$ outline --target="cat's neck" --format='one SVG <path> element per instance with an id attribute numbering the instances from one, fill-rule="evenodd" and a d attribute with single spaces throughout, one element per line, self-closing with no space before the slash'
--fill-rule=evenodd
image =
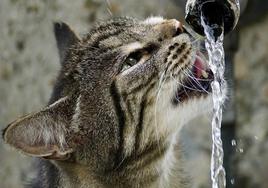
<path id="1" fill-rule="evenodd" d="M 181 147 L 176 137 L 174 137 L 166 154 L 162 162 L 160 169 L 162 172 L 161 176 L 159 178 L 158 187 L 169 188 L 186 188 L 188 184 L 188 178 L 184 170 Z"/>
<path id="2" fill-rule="evenodd" d="M 120 169 L 119 168 L 105 174 L 101 174 L 97 175 L 89 172 L 89 169 L 81 166 L 75 166 L 70 167 L 71 169 L 64 167 L 64 170 L 61 170 L 61 179 L 60 183 L 61 187 L 68 188 L 79 187 L 84 188 L 88 187 L 97 188 L 103 188 L 116 187 L 121 188 L 125 187 L 130 188 L 134 187 L 147 188 L 185 188 L 185 179 L 180 158 L 180 151 L 178 145 L 174 143 L 169 146 L 166 150 L 163 148 L 157 148 L 156 153 L 160 154 L 158 155 L 151 156 L 147 158 L 152 160 L 145 160 L 145 163 L 139 164 L 135 164 L 133 161 L 129 161 L 129 165 L 126 165 L 124 168 Z M 162 155 L 161 153 L 161 149 L 166 152 Z M 140 161 L 136 162 L 140 163 Z"/>

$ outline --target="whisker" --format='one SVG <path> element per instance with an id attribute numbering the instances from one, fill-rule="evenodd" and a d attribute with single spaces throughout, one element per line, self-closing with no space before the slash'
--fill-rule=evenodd
<path id="1" fill-rule="evenodd" d="M 191 80 L 193 80 L 201 89 L 207 93 L 208 93 L 205 89 L 205 87 L 204 89 L 202 85 L 195 77 L 191 77 L 187 72 L 185 72 L 182 70 L 185 75 L 193 79 L 189 79 L 191 85 L 197 89 L 194 85 Z"/>
<path id="2" fill-rule="evenodd" d="M 175 80 L 176 83 L 180 82 L 179 81 L 175 79 L 173 75 L 171 73 L 170 76 L 173 80 Z M 180 103 L 180 101 L 177 91 L 175 96 L 176 100 L 178 100 Z M 185 93 L 186 93 L 187 97 L 189 97 L 189 96 L 186 90 L 184 89 L 186 88 L 183 88 Z M 184 85 L 181 83 L 180 83 L 180 84 Z"/>
<path id="3" fill-rule="evenodd" d="M 171 78 L 175 80 L 177 82 L 175 83 L 179 83 L 178 84 L 183 86 L 183 89 L 187 96 L 188 98 L 189 96 L 186 90 L 184 89 L 187 88 L 186 86 L 178 81 L 171 75 Z M 194 89 L 194 91 L 195 91 L 195 90 Z"/>
<path id="4" fill-rule="evenodd" d="M 201 51 L 206 53 L 207 51 L 207 49 L 203 46 L 199 44 L 200 45 L 197 45 L 193 44 L 192 49 L 196 51 Z"/>
<path id="5" fill-rule="evenodd" d="M 195 45 L 196 43 L 200 43 L 202 41 L 200 39 L 196 39 L 192 41 L 191 40 L 191 44 Z"/>
<path id="6" fill-rule="evenodd" d="M 195 38 L 195 40 L 191 41 L 192 45 L 194 43 L 205 41 L 205 37 L 199 37 Z"/>
<path id="7" fill-rule="evenodd" d="M 212 79 L 199 78 L 195 78 L 194 75 L 190 69 L 186 67 L 186 69 L 190 72 L 188 73 L 184 72 L 184 70 L 182 70 L 187 76 L 191 78 L 196 80 L 197 81 L 209 81 Z"/>
<path id="8" fill-rule="evenodd" d="M 181 72 L 182 70 L 183 74 L 190 78 L 193 78 L 189 80 L 191 82 L 192 79 L 197 85 L 202 87 L 200 82 L 195 78 L 193 74 L 191 75 L 182 69 Z"/>
<path id="9" fill-rule="evenodd" d="M 106 8 L 111 17 L 113 16 L 113 14 L 111 10 L 111 4 L 109 0 L 106 0 L 106 2 L 107 8 Z"/>
<path id="10" fill-rule="evenodd" d="M 126 159 L 126 155 L 125 154 L 121 161 L 117 166 L 115 169 L 115 170 L 119 169 L 122 164 L 125 160 Z"/>
<path id="11" fill-rule="evenodd" d="M 176 85 L 172 86 L 175 87 L 176 94 L 175 95 L 175 99 L 180 103 L 181 102 L 178 95 L 177 96 L 177 91 L 176 90 L 178 89 Z M 175 79 L 172 75 L 171 73 L 170 77 L 173 79 Z"/>
<path id="12" fill-rule="evenodd" d="M 200 82 L 196 79 L 190 70 L 186 67 L 186 69 L 193 75 L 190 75 L 181 68 L 181 66 L 178 66 L 178 67 L 182 72 L 182 73 L 188 77 L 192 78 L 192 79 L 197 85 L 201 87 L 202 90 L 200 90 L 194 86 L 194 85 L 191 80 L 190 78 L 189 81 L 191 85 L 192 86 L 194 87 L 192 88 L 191 89 L 191 90 L 203 92 L 201 91 L 206 91 L 204 92 L 208 93 L 203 87 Z M 174 80 L 178 82 L 172 75 L 171 73 L 171 76 Z M 187 88 L 187 87 L 188 86 L 183 85 L 183 86 Z M 189 87 L 188 87 L 189 90 L 191 88 Z M 181 84 L 180 82 L 179 84 Z"/>
<path id="13" fill-rule="evenodd" d="M 157 112 L 159 103 L 159 99 L 163 85 L 166 79 L 166 75 L 165 77 L 166 72 L 163 72 L 160 77 L 157 91 L 156 100 L 155 108 L 154 113 L 155 128 L 157 140 L 157 144 L 158 146 L 159 152 L 161 151 L 160 146 L 159 140 L 160 142 L 158 128 L 157 120 L 156 116 L 157 118 Z"/>
<path id="14" fill-rule="evenodd" d="M 176 83 L 184 87 L 185 88 L 190 89 L 188 90 L 196 91 L 203 92 L 203 90 L 198 89 L 195 87 L 196 88 L 189 87 L 181 83 L 172 76 L 170 77 L 173 78 Z M 206 91 L 205 91 L 205 92 L 209 93 Z"/>

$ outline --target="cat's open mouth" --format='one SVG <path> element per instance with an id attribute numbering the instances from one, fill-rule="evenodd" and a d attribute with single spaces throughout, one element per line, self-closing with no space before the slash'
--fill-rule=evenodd
<path id="1" fill-rule="evenodd" d="M 179 103 L 193 97 L 200 97 L 200 96 L 209 94 L 211 91 L 211 82 L 213 81 L 214 77 L 213 73 L 212 73 L 211 69 L 209 69 L 207 64 L 203 58 L 197 52 L 196 58 L 192 67 L 191 72 L 187 73 L 187 76 L 184 81 L 180 84 L 178 89 L 175 95 L 174 100 L 175 103 Z"/>

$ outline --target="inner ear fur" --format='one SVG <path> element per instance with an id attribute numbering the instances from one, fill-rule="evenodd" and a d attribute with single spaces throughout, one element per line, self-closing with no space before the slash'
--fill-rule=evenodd
<path id="1" fill-rule="evenodd" d="M 6 129 L 3 132 L 3 137 L 5 142 L 12 147 L 18 150 L 27 155 L 39 157 L 43 157 L 48 159 L 52 159 L 61 160 L 66 159 L 69 154 L 73 152 L 73 148 L 71 148 L 68 139 L 70 120 L 71 114 L 68 112 L 71 107 L 70 99 L 66 97 L 57 101 L 43 110 L 39 111 L 40 112 L 30 114 L 20 118 L 8 125 Z"/>

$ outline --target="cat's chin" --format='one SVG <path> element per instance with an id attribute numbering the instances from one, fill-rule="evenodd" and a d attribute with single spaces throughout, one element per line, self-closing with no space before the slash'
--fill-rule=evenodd
<path id="1" fill-rule="evenodd" d="M 205 96 L 201 96 L 197 98 L 193 98 L 193 99 L 188 101 L 183 104 L 182 108 L 184 108 L 181 111 L 184 116 L 183 121 L 181 122 L 183 126 L 187 124 L 190 121 L 199 117 L 203 115 L 208 115 L 212 112 L 213 108 L 213 105 L 212 94 L 209 94 Z"/>

